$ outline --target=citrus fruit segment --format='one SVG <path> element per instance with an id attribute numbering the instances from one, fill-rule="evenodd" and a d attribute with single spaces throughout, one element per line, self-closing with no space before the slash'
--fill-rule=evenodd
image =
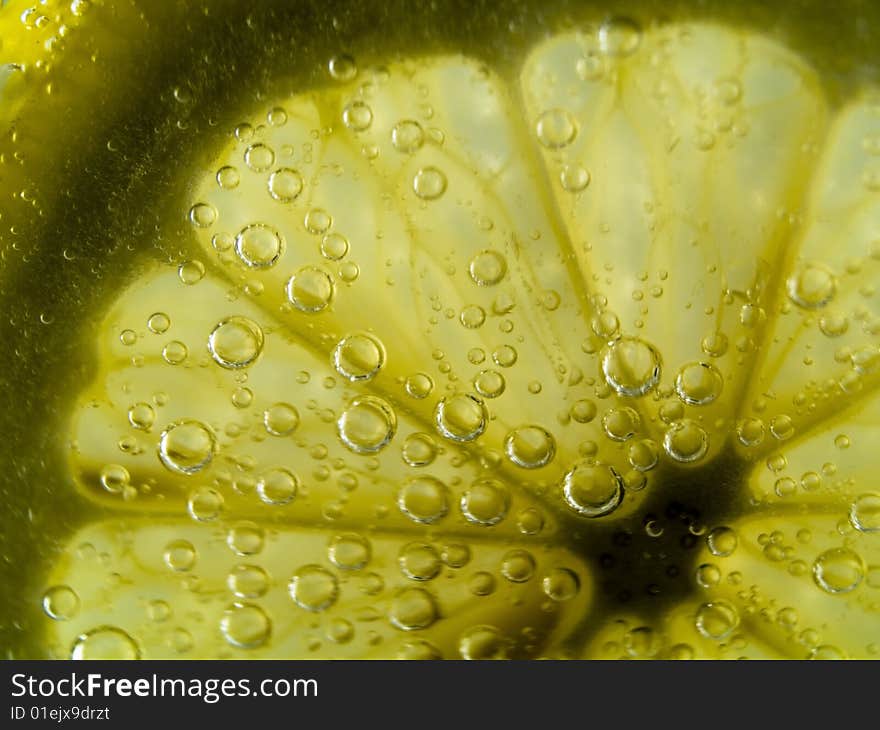
<path id="1" fill-rule="evenodd" d="M 232 521 L 222 530 L 207 530 L 173 519 L 96 522 L 74 535 L 50 576 L 43 609 L 55 619 L 48 624 L 47 644 L 58 658 L 258 657 L 279 656 L 442 658 L 520 658 L 532 656 L 564 637 L 590 605 L 591 586 L 580 560 L 565 550 L 542 546 L 524 549 L 476 540 L 463 543 L 452 538 L 427 540 L 375 531 L 267 528 L 250 521 Z"/>

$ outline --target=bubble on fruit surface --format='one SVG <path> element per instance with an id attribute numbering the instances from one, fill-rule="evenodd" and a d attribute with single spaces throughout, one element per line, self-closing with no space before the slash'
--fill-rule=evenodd
<path id="1" fill-rule="evenodd" d="M 608 384 L 621 396 L 638 397 L 646 394 L 656 387 L 661 375 L 661 360 L 659 352 L 651 345 L 643 340 L 633 337 L 622 337 L 605 349 L 602 358 L 602 372 Z"/>
<path id="2" fill-rule="evenodd" d="M 507 345 L 502 345 L 494 350 L 492 354 L 492 359 L 495 364 L 501 367 L 509 368 L 514 366 L 518 359 L 518 352 L 513 346 Z"/>
<path id="3" fill-rule="evenodd" d="M 705 430 L 696 422 L 690 419 L 682 419 L 671 424 L 664 434 L 663 444 L 665 452 L 674 460 L 681 463 L 691 463 L 699 460 L 708 453 L 709 443 L 709 437 Z"/>
<path id="4" fill-rule="evenodd" d="M 663 647 L 663 640 L 661 635 L 649 626 L 638 626 L 626 632 L 623 638 L 623 648 L 628 656 L 639 659 L 649 659 L 657 656 Z"/>
<path id="5" fill-rule="evenodd" d="M 76 639 L 71 649 L 70 658 L 74 660 L 135 660 L 141 658 L 141 650 L 133 637 L 120 628 L 108 625 L 103 625 L 80 634 Z"/>
<path id="6" fill-rule="evenodd" d="M 212 521 L 218 518 L 223 510 L 224 502 L 223 496 L 215 489 L 208 487 L 201 487 L 192 491 L 188 497 L 187 502 L 187 510 L 190 516 L 195 520 L 201 522 L 207 522 Z"/>
<path id="7" fill-rule="evenodd" d="M 526 550 L 520 549 L 516 549 L 507 552 L 502 558 L 501 573 L 507 580 L 516 583 L 522 583 L 531 579 L 535 571 L 536 563 L 534 558 L 531 553 Z"/>
<path id="8" fill-rule="evenodd" d="M 431 377 L 424 373 L 414 373 L 406 378 L 405 385 L 406 392 L 411 397 L 420 400 L 426 398 L 433 391 L 434 383 Z"/>
<path id="9" fill-rule="evenodd" d="M 356 333 L 343 338 L 334 349 L 332 358 L 334 367 L 339 374 L 352 382 L 369 380 L 377 374 L 385 362 L 385 350 L 383 344 L 374 336 L 364 333 Z"/>
<path id="10" fill-rule="evenodd" d="M 427 201 L 432 201 L 441 197 L 446 191 L 448 182 L 445 173 L 437 167 L 429 166 L 420 169 L 415 175 L 413 179 L 412 186 L 413 190 L 418 197 Z"/>
<path id="11" fill-rule="evenodd" d="M 435 422 L 441 435 L 448 439 L 458 442 L 470 442 L 479 437 L 485 430 L 488 420 L 488 412 L 485 405 L 481 399 L 471 394 L 458 394 L 445 397 L 438 402 L 435 411 Z"/>
<path id="12" fill-rule="evenodd" d="M 263 143 L 256 143 L 249 146 L 245 151 L 244 158 L 246 164 L 253 172 L 266 172 L 274 163 L 275 157 L 274 151 L 270 147 Z"/>
<path id="13" fill-rule="evenodd" d="M 178 268 L 178 276 L 181 282 L 186 285 L 193 285 L 201 281 L 205 274 L 205 267 L 203 263 L 197 260 L 192 260 L 181 263 Z"/>
<path id="14" fill-rule="evenodd" d="M 738 538 L 736 532 L 731 528 L 724 526 L 712 529 L 706 538 L 708 547 L 711 553 L 717 557 L 726 557 L 732 555 L 736 549 L 738 544 Z"/>
<path id="15" fill-rule="evenodd" d="M 462 495 L 460 503 L 461 511 L 465 518 L 471 523 L 482 526 L 490 526 L 498 524 L 506 517 L 510 504 L 510 497 L 507 487 L 502 483 L 493 479 L 482 479 L 473 483 Z"/>
<path id="16" fill-rule="evenodd" d="M 598 412 L 595 402 L 587 399 L 581 399 L 572 403 L 569 413 L 572 419 L 576 422 L 582 424 L 588 423 L 594 420 Z"/>
<path id="17" fill-rule="evenodd" d="M 521 510 L 516 517 L 516 523 L 518 531 L 525 535 L 534 535 L 540 533 L 544 526 L 545 521 L 543 513 L 539 509 L 532 507 Z"/>
<path id="18" fill-rule="evenodd" d="M 363 569 L 369 562 L 372 556 L 372 548 L 368 539 L 356 533 L 345 533 L 333 536 L 330 541 L 328 547 L 328 558 L 333 565 L 342 570 L 349 571 L 355 571 Z"/>
<path id="19" fill-rule="evenodd" d="M 227 586 L 236 598 L 258 598 L 264 595 L 269 588 L 270 578 L 265 569 L 257 565 L 237 565 L 227 574 Z"/>
<path id="20" fill-rule="evenodd" d="M 322 240 L 320 249 L 323 257 L 332 261 L 338 261 L 345 257 L 349 251 L 350 244 L 347 238 L 339 232 L 332 232 L 324 235 Z"/>
<path id="21" fill-rule="evenodd" d="M 544 576 L 541 583 L 544 594 L 553 601 L 560 602 L 568 601 L 576 597 L 580 589 L 580 580 L 575 572 L 567 568 L 554 568 Z"/>
<path id="22" fill-rule="evenodd" d="M 510 461 L 520 467 L 528 469 L 536 469 L 547 465 L 554 457 L 556 450 L 555 440 L 551 433 L 542 427 L 535 425 L 525 425 L 510 431 L 505 438 L 504 443 L 505 452 Z"/>
<path id="23" fill-rule="evenodd" d="M 640 26 L 635 20 L 625 17 L 612 17 L 601 24 L 598 31 L 598 43 L 600 51 L 607 55 L 615 57 L 624 57 L 632 55 L 640 46 L 642 35 L 642 30 Z"/>
<path id="24" fill-rule="evenodd" d="M 434 440 L 429 434 L 421 433 L 415 433 L 407 436 L 403 444 L 402 451 L 402 457 L 404 462 L 411 467 L 423 467 L 432 463 L 436 458 L 438 449 Z"/>
<path id="25" fill-rule="evenodd" d="M 676 376 L 675 389 L 679 397 L 685 402 L 692 405 L 706 405 L 717 399 L 721 393 L 723 386 L 723 379 L 721 374 L 715 366 L 706 362 L 694 362 L 684 365 Z"/>
<path id="26" fill-rule="evenodd" d="M 265 610 L 255 604 L 237 602 L 226 608 L 220 622 L 220 630 L 225 640 L 231 645 L 237 648 L 248 649 L 258 648 L 266 643 L 270 639 L 272 628 L 272 622 Z"/>
<path id="27" fill-rule="evenodd" d="M 359 454 L 367 454 L 379 452 L 391 441 L 396 432 L 397 418 L 393 408 L 383 399 L 373 396 L 361 396 L 353 399 L 337 420 L 337 431 L 342 443 L 352 451 Z"/>
<path id="28" fill-rule="evenodd" d="M 709 588 L 716 585 L 720 582 L 722 574 L 717 565 L 710 563 L 705 563 L 698 566 L 696 573 L 696 581 L 699 586 L 703 588 Z"/>
<path id="29" fill-rule="evenodd" d="M 761 443 L 765 434 L 765 425 L 761 419 L 752 417 L 740 420 L 736 426 L 737 437 L 741 444 L 748 447 L 755 446 Z"/>
<path id="30" fill-rule="evenodd" d="M 166 546 L 163 553 L 163 562 L 172 570 L 178 572 L 186 572 L 192 569 L 195 565 L 197 558 L 197 551 L 191 542 L 183 539 L 170 541 Z"/>
<path id="31" fill-rule="evenodd" d="M 229 548 L 237 555 L 242 557 L 255 555 L 261 552 L 265 543 L 265 532 L 262 527 L 252 522 L 244 521 L 233 526 L 227 531 L 226 541 Z"/>
<path id="32" fill-rule="evenodd" d="M 481 396 L 487 398 L 494 398 L 498 397 L 504 393 L 506 386 L 506 382 L 503 375 L 499 372 L 495 370 L 483 370 L 475 377 L 473 382 L 475 391 Z"/>
<path id="33" fill-rule="evenodd" d="M 429 581 L 438 575 L 442 567 L 442 561 L 438 552 L 432 545 L 425 543 L 409 543 L 402 548 L 398 557 L 398 563 L 403 575 L 412 580 L 421 581 Z"/>
<path id="34" fill-rule="evenodd" d="M 773 436 L 780 441 L 789 439 L 794 434 L 795 430 L 794 422 L 792 418 L 786 414 L 781 414 L 771 419 L 770 424 L 770 431 Z"/>
<path id="35" fill-rule="evenodd" d="M 812 648 L 806 658 L 809 660 L 819 660 L 823 661 L 838 660 L 843 660 L 847 659 L 847 655 L 840 648 L 833 645 L 824 644 Z"/>
<path id="36" fill-rule="evenodd" d="M 600 462 L 584 462 L 575 466 L 564 475 L 562 490 L 566 504 L 577 513 L 585 517 L 596 518 L 610 514 L 621 504 L 624 494 L 623 484 L 620 475 L 610 466 Z"/>
<path id="37" fill-rule="evenodd" d="M 391 138 L 394 148 L 401 153 L 412 154 L 422 147 L 425 137 L 424 132 L 420 124 L 416 120 L 405 119 L 395 124 L 391 132 Z"/>
<path id="38" fill-rule="evenodd" d="M 263 223 L 256 223 L 247 226 L 238 233 L 234 242 L 235 252 L 246 266 L 256 269 L 264 269 L 272 267 L 279 259 L 283 250 L 283 240 L 277 230 Z"/>
<path id="39" fill-rule="evenodd" d="M 358 71 L 356 61 L 350 54 L 343 54 L 332 56 L 328 63 L 328 71 L 331 77 L 335 80 L 341 82 L 352 81 L 357 75 Z"/>
<path id="40" fill-rule="evenodd" d="M 312 208 L 307 213 L 304 219 L 304 224 L 307 231 L 314 235 L 321 235 L 326 233 L 332 225 L 333 221 L 332 216 L 325 210 L 321 208 Z"/>
<path id="41" fill-rule="evenodd" d="M 443 518 L 449 512 L 449 495 L 448 490 L 444 483 L 434 477 L 425 475 L 411 478 L 401 487 L 397 497 L 397 504 L 401 512 L 415 522 L 423 524 L 432 524 Z"/>
<path id="42" fill-rule="evenodd" d="M 439 615 L 439 611 L 435 600 L 429 592 L 421 588 L 412 587 L 399 590 L 392 599 L 389 611 L 389 619 L 393 626 L 404 631 L 412 631 L 426 628 L 435 622 Z"/>
<path id="43" fill-rule="evenodd" d="M 453 542 L 443 545 L 441 552 L 441 559 L 445 565 L 451 568 L 458 569 L 463 567 L 470 562 L 472 555 L 470 548 L 466 544 Z"/>
<path id="44" fill-rule="evenodd" d="M 589 170 L 578 164 L 567 164 L 562 169 L 560 173 L 560 183 L 566 192 L 576 193 L 581 192 L 587 188 L 591 181 L 591 176 Z"/>
<path id="45" fill-rule="evenodd" d="M 469 263 L 468 268 L 469 275 L 474 283 L 481 287 L 494 286 L 501 282 L 507 273 L 507 263 L 505 258 L 501 253 L 491 250 L 485 250 L 476 254 Z"/>
<path id="46" fill-rule="evenodd" d="M 163 359 L 170 365 L 178 365 L 185 361 L 188 355 L 188 349 L 185 344 L 179 341 L 171 341 L 164 346 L 162 352 Z"/>
<path id="47" fill-rule="evenodd" d="M 231 190 L 237 188 L 240 183 L 240 172 L 235 166 L 227 165 L 218 169 L 215 178 L 219 188 L 226 190 Z"/>
<path id="48" fill-rule="evenodd" d="M 115 494 L 122 493 L 125 488 L 130 485 L 130 474 L 126 468 L 117 464 L 109 464 L 102 467 L 100 475 L 100 482 L 103 488 L 107 491 Z"/>
<path id="49" fill-rule="evenodd" d="M 286 505 L 293 501 L 299 489 L 299 478 L 286 468 L 279 467 L 268 470 L 261 475 L 257 483 L 257 493 L 263 502 L 270 505 Z"/>
<path id="50" fill-rule="evenodd" d="M 168 330 L 172 324 L 169 316 L 163 312 L 156 312 L 147 320 L 147 326 L 150 331 L 155 334 L 162 334 Z"/>
<path id="51" fill-rule="evenodd" d="M 203 423 L 193 420 L 183 420 L 171 424 L 161 433 L 158 450 L 160 460 L 170 470 L 181 474 L 192 475 L 202 470 L 210 464 L 216 450 L 216 440 L 212 431 Z"/>
<path id="52" fill-rule="evenodd" d="M 787 291 L 790 299 L 800 307 L 808 309 L 818 309 L 829 303 L 835 295 L 837 286 L 835 276 L 828 267 L 819 263 L 808 263 L 790 277 L 787 282 Z"/>
<path id="53" fill-rule="evenodd" d="M 338 597 L 339 589 L 337 578 L 329 571 L 319 565 L 314 564 L 304 566 L 298 570 L 294 574 L 289 584 L 289 593 L 296 605 L 305 610 L 312 612 L 320 612 L 326 610 L 335 603 Z"/>
<path id="54" fill-rule="evenodd" d="M 299 413 L 293 405 L 283 402 L 274 404 L 265 410 L 263 414 L 263 423 L 266 430 L 270 435 L 282 437 L 290 435 L 296 430 L 300 422 L 300 418 Z"/>
<path id="55" fill-rule="evenodd" d="M 373 120 L 373 112 L 369 105 L 358 99 L 347 104 L 344 108 L 342 114 L 343 123 L 346 127 L 356 132 L 363 131 L 369 128 Z"/>
<path id="56" fill-rule="evenodd" d="M 296 200 L 302 192 L 304 188 L 304 183 L 302 175 L 299 171 L 293 168 L 282 167 L 276 170 L 271 173 L 268 179 L 267 186 L 270 196 L 275 200 L 282 203 L 290 203 Z"/>
<path id="57" fill-rule="evenodd" d="M 66 621 L 72 619 L 78 614 L 80 607 L 80 599 L 77 593 L 69 585 L 56 585 L 47 589 L 43 594 L 41 603 L 43 610 L 48 617 L 57 621 Z"/>
<path id="58" fill-rule="evenodd" d="M 631 443 L 627 450 L 627 458 L 632 468 L 640 472 L 646 472 L 651 470 L 658 464 L 660 452 L 657 443 L 650 439 L 642 439 Z"/>
<path id="59" fill-rule="evenodd" d="M 621 407 L 619 408 L 612 408 L 605 413 L 602 419 L 603 430 L 609 439 L 622 442 L 630 439 L 638 432 L 640 425 L 640 418 L 634 409 L 627 407 Z"/>
<path id="60" fill-rule="evenodd" d="M 466 660 L 493 660 L 508 659 L 509 643 L 498 628 L 488 625 L 480 625 L 469 628 L 459 637 L 458 648 L 461 657 Z"/>
<path id="61" fill-rule="evenodd" d="M 406 641 L 401 647 L 396 654 L 396 658 L 400 660 L 420 661 L 437 660 L 442 659 L 442 653 L 438 648 L 429 642 L 424 640 Z M 397 627 L 402 629 L 402 626 Z"/>
<path id="62" fill-rule="evenodd" d="M 307 313 L 317 313 L 327 308 L 334 296 L 334 287 L 333 282 L 329 274 L 317 267 L 306 266 L 299 269 L 287 282 L 286 291 L 288 301 L 299 311 Z"/>
<path id="63" fill-rule="evenodd" d="M 555 108 L 543 112 L 536 121 L 535 132 L 540 143 L 549 149 L 559 149 L 571 144 L 577 135 L 577 125 L 572 113 L 563 109 Z"/>
<path id="64" fill-rule="evenodd" d="M 726 600 L 717 600 L 702 604 L 697 611 L 695 619 L 695 625 L 700 634 L 709 639 L 722 640 L 730 636 L 739 624 L 739 614 L 735 607 Z"/>
<path id="65" fill-rule="evenodd" d="M 823 590 L 829 593 L 836 594 L 847 593 L 857 588 L 863 581 L 865 574 L 865 565 L 860 555 L 850 548 L 841 547 L 827 550 L 820 554 L 815 560 L 812 567 L 813 576 L 816 584 Z"/>
<path id="66" fill-rule="evenodd" d="M 865 533 L 873 533 L 880 532 L 880 494 L 876 493 L 868 493 L 858 496 L 852 503 L 849 514 L 851 524 L 859 531 Z"/>
<path id="67" fill-rule="evenodd" d="M 222 367 L 228 369 L 240 369 L 251 365 L 261 353 L 264 345 L 264 337 L 262 329 L 258 324 L 249 318 L 238 316 L 233 316 L 220 321 L 211 332 L 208 339 L 208 349 L 213 360 Z"/>
<path id="68" fill-rule="evenodd" d="M 204 203 L 197 203 L 191 207 L 189 214 L 189 218 L 192 224 L 200 228 L 207 228 L 215 223 L 217 216 L 217 211 L 212 205 Z"/>
<path id="69" fill-rule="evenodd" d="M 492 574 L 486 571 L 478 571 L 472 575 L 468 581 L 468 588 L 473 595 L 482 597 L 490 595 L 495 591 L 496 585 L 496 580 Z"/>

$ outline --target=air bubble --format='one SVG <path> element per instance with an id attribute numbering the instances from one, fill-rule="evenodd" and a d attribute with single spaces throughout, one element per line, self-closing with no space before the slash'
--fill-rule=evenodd
<path id="1" fill-rule="evenodd" d="M 476 254 L 469 263 L 468 269 L 471 279 L 480 287 L 493 286 L 501 282 L 507 272 L 507 262 L 503 255 L 495 251 L 485 250 Z"/>
<path id="2" fill-rule="evenodd" d="M 337 600 L 339 591 L 338 582 L 335 576 L 329 571 L 318 565 L 308 565 L 299 569 L 293 576 L 289 584 L 289 593 L 294 602 L 301 608 L 311 612 L 321 612 L 333 605 Z"/>
<path id="3" fill-rule="evenodd" d="M 626 441 L 632 438 L 638 431 L 640 424 L 640 419 L 637 412 L 633 409 L 628 407 L 612 408 L 604 414 L 602 419 L 602 423 L 604 431 L 608 438 L 615 441 Z"/>
<path id="4" fill-rule="evenodd" d="M 350 571 L 357 571 L 363 569 L 370 561 L 372 554 L 370 542 L 364 537 L 355 533 L 344 533 L 333 537 L 329 543 L 328 552 L 328 557 L 331 563 L 341 570 Z"/>
<path id="5" fill-rule="evenodd" d="M 673 459 L 681 463 L 691 463 L 699 460 L 708 453 L 709 441 L 708 433 L 697 423 L 689 419 L 683 419 L 672 424 L 666 431 L 663 442 L 666 453 Z"/>
<path id="6" fill-rule="evenodd" d="M 437 618 L 439 612 L 435 600 L 427 591 L 421 588 L 406 588 L 397 592 L 392 599 L 389 614 L 389 620 L 396 628 L 406 631 L 420 630 L 429 627 Z"/>
<path id="7" fill-rule="evenodd" d="M 421 199 L 430 201 L 438 199 L 445 193 L 447 186 L 447 179 L 445 174 L 440 169 L 430 166 L 420 169 L 414 176 L 412 185 L 414 193 Z"/>
<path id="8" fill-rule="evenodd" d="M 79 635 L 75 641 L 71 650 L 70 658 L 74 660 L 135 660 L 141 658 L 141 651 L 134 639 L 128 633 L 117 627 L 104 625 L 93 629 Z"/>
<path id="9" fill-rule="evenodd" d="M 221 189 L 230 190 L 237 188 L 240 183 L 240 173 L 236 167 L 227 165 L 218 169 L 215 178 L 218 185 Z"/>
<path id="10" fill-rule="evenodd" d="M 197 203 L 191 207 L 189 214 L 189 218 L 192 224 L 200 228 L 205 228 L 209 227 L 215 223 L 217 216 L 217 211 L 212 205 L 204 203 Z"/>
<path id="11" fill-rule="evenodd" d="M 236 253 L 244 264 L 250 268 L 263 269 L 272 267 L 279 259 L 283 251 L 283 240 L 278 232 L 273 228 L 263 223 L 255 223 L 247 226 L 237 234 L 234 244 Z"/>
<path id="12" fill-rule="evenodd" d="M 364 454 L 375 453 L 383 449 L 392 439 L 396 431 L 397 421 L 395 412 L 387 402 L 375 396 L 362 396 L 354 399 L 340 416 L 337 422 L 338 433 L 342 443 L 355 453 Z"/>
<path id="13" fill-rule="evenodd" d="M 265 410 L 263 416 L 263 421 L 266 431 L 272 435 L 277 436 L 287 436 L 293 433 L 300 423 L 300 417 L 296 408 L 290 404 L 284 403 L 276 403 Z"/>
<path id="14" fill-rule="evenodd" d="M 693 362 L 683 366 L 676 377 L 675 388 L 678 395 L 683 401 L 691 405 L 706 405 L 716 400 L 721 393 L 723 386 L 723 379 L 721 374 L 714 365 L 704 362 Z"/>
<path id="15" fill-rule="evenodd" d="M 468 394 L 459 394 L 443 398 L 438 404 L 435 410 L 435 421 L 441 435 L 456 442 L 470 442 L 479 437 L 485 430 L 488 419 L 488 413 L 484 403 L 478 397 Z"/>
<path id="16" fill-rule="evenodd" d="M 274 164 L 275 158 L 274 150 L 262 143 L 256 143 L 247 148 L 244 155 L 244 159 L 247 166 L 254 172 L 265 172 Z"/>
<path id="17" fill-rule="evenodd" d="M 430 476 L 420 476 L 409 479 L 400 490 L 397 497 L 397 505 L 403 514 L 415 522 L 423 524 L 432 524 L 442 519 L 449 511 L 449 493 L 445 485 L 437 478 Z"/>
<path id="18" fill-rule="evenodd" d="M 507 488 L 501 483 L 492 479 L 483 479 L 475 482 L 462 494 L 460 505 L 464 517 L 470 522 L 482 526 L 490 526 L 500 523 L 505 517 L 509 509 L 510 499 Z"/>
<path id="19" fill-rule="evenodd" d="M 391 134 L 392 143 L 396 150 L 402 153 L 410 154 L 421 148 L 424 142 L 424 133 L 422 127 L 417 121 L 411 120 L 402 120 L 393 127 Z"/>
<path id="20" fill-rule="evenodd" d="M 313 208 L 307 212 L 304 220 L 304 224 L 307 231 L 314 235 L 320 235 L 326 233 L 332 225 L 332 217 L 326 210 L 319 208 Z"/>
<path id="21" fill-rule="evenodd" d="M 220 630 L 226 641 L 234 647 L 245 649 L 253 649 L 264 645 L 270 638 L 272 626 L 271 621 L 265 610 L 255 604 L 243 603 L 236 603 L 226 609 L 220 622 Z"/>
<path id="22" fill-rule="evenodd" d="M 736 532 L 732 529 L 728 527 L 719 527 L 710 531 L 707 537 L 707 544 L 711 553 L 717 557 L 727 557 L 733 554 L 736 549 L 738 544 L 738 540 Z"/>
<path id="23" fill-rule="evenodd" d="M 864 579 L 865 571 L 865 566 L 859 554 L 848 548 L 832 548 L 819 555 L 814 562 L 812 570 L 815 582 L 821 589 L 829 593 L 836 594 L 848 593 L 857 588 Z"/>
<path id="24" fill-rule="evenodd" d="M 568 145 L 574 140 L 577 133 L 576 123 L 570 112 L 562 109 L 550 109 L 541 114 L 536 123 L 535 131 L 538 139 L 541 144 L 550 149 L 559 149 Z"/>
<path id="25" fill-rule="evenodd" d="M 398 563 L 403 575 L 412 580 L 421 581 L 427 581 L 433 579 L 439 574 L 442 567 L 442 562 L 439 554 L 433 546 L 425 543 L 410 543 L 402 548 L 398 558 Z"/>
<path id="26" fill-rule="evenodd" d="M 739 616 L 735 607 L 727 601 L 718 600 L 702 604 L 698 609 L 695 620 L 695 625 L 700 634 L 709 639 L 722 640 L 726 638 L 735 630 L 739 623 Z"/>
<path id="27" fill-rule="evenodd" d="M 330 276 L 319 268 L 307 266 L 297 271 L 288 281 L 286 287 L 287 298 L 293 306 L 301 312 L 310 313 L 317 313 L 327 308 L 333 298 L 334 290 L 333 282 Z"/>
<path id="28" fill-rule="evenodd" d="M 564 190 L 571 193 L 577 193 L 581 192 L 587 188 L 591 181 L 591 176 L 588 170 L 580 165 L 574 164 L 564 165 L 560 173 L 560 182 Z"/>
<path id="29" fill-rule="evenodd" d="M 861 495 L 855 499 L 850 508 L 850 520 L 853 526 L 862 533 L 873 533 L 880 532 L 880 494 L 876 493 L 867 493 Z"/>
<path id="30" fill-rule="evenodd" d="M 272 505 L 286 505 L 293 501 L 299 489 L 299 480 L 297 476 L 287 469 L 279 467 L 271 469 L 263 473 L 257 483 L 257 492 L 260 498 L 264 503 Z"/>
<path id="31" fill-rule="evenodd" d="M 554 457 L 556 450 L 555 440 L 550 432 L 540 426 L 529 425 L 517 428 L 508 433 L 504 441 L 505 453 L 513 464 L 528 469 L 536 469 L 547 465 Z"/>
<path id="32" fill-rule="evenodd" d="M 622 337 L 605 350 L 602 359 L 602 372 L 609 385 L 620 395 L 631 397 L 643 396 L 652 390 L 658 383 L 661 375 L 661 359 L 657 350 L 651 345 L 640 339 L 632 337 Z"/>
<path id="33" fill-rule="evenodd" d="M 298 198 L 304 187 L 304 182 L 301 174 L 298 170 L 291 168 L 281 168 L 276 170 L 270 175 L 267 183 L 268 191 L 272 198 L 279 202 L 286 203 L 292 202 Z"/>
<path id="34" fill-rule="evenodd" d="M 240 369 L 251 365 L 257 358 L 262 350 L 264 342 L 263 331 L 257 323 L 245 317 L 234 316 L 223 320 L 215 326 L 208 338 L 208 349 L 214 361 L 222 367 L 229 369 Z"/>
<path id="35" fill-rule="evenodd" d="M 494 398 L 498 397 L 504 393 L 506 385 L 504 377 L 500 372 L 493 370 L 483 370 L 475 377 L 473 382 L 475 391 L 481 396 L 487 398 Z"/>
<path id="36" fill-rule="evenodd" d="M 405 463 L 412 467 L 423 467 L 432 463 L 435 459 L 437 455 L 437 447 L 433 439 L 429 434 L 421 433 L 415 433 L 408 436 L 405 440 L 402 449 L 402 457 Z"/>
<path id="37" fill-rule="evenodd" d="M 215 520 L 220 516 L 224 504 L 224 500 L 221 494 L 216 490 L 209 487 L 201 487 L 192 491 L 189 496 L 187 502 L 187 510 L 190 516 L 195 520 L 201 522 L 207 522 Z"/>
<path id="38" fill-rule="evenodd" d="M 576 597 L 580 589 L 580 581 L 576 573 L 569 569 L 565 568 L 555 568 L 548 573 L 542 580 L 542 591 L 552 600 L 558 602 L 568 601 Z"/>
<path id="39" fill-rule="evenodd" d="M 795 304 L 808 309 L 816 309 L 825 306 L 834 296 L 836 292 L 836 280 L 834 275 L 824 264 L 814 263 L 808 263 L 800 271 L 789 278 L 787 284 L 788 295 Z"/>
<path id="40" fill-rule="evenodd" d="M 333 364 L 337 372 L 351 382 L 371 380 L 377 374 L 384 364 L 385 360 L 385 352 L 384 347 L 378 339 L 368 334 L 353 334 L 342 339 L 335 348 L 333 354 Z"/>
<path id="41" fill-rule="evenodd" d="M 464 660 L 500 660 L 508 658 L 508 643 L 497 628 L 486 625 L 470 627 L 461 635 L 458 645 L 459 652 Z"/>
<path id="42" fill-rule="evenodd" d="M 501 573 L 508 580 L 515 583 L 524 583 L 532 578 L 536 565 L 535 560 L 531 553 L 525 550 L 519 549 L 508 551 L 503 557 L 501 567 Z"/>
<path id="43" fill-rule="evenodd" d="M 202 423 L 194 420 L 183 420 L 171 424 L 162 433 L 160 437 L 158 451 L 160 459 L 164 465 L 172 471 L 183 474 L 191 475 L 207 467 L 212 460 L 216 449 L 216 440 L 212 431 Z"/>
<path id="44" fill-rule="evenodd" d="M 603 22 L 599 29 L 598 34 L 599 49 L 606 55 L 617 57 L 624 57 L 629 56 L 636 52 L 641 42 L 642 32 L 641 28 L 637 22 L 629 18 L 623 17 L 614 17 Z"/>
<path id="45" fill-rule="evenodd" d="M 42 598 L 42 607 L 47 616 L 57 621 L 66 621 L 72 619 L 78 614 L 80 607 L 80 599 L 78 595 L 69 585 L 56 585 L 47 589 Z"/>
<path id="46" fill-rule="evenodd" d="M 576 512 L 586 517 L 595 518 L 604 516 L 614 511 L 622 501 L 624 492 L 621 478 L 613 468 L 600 462 L 585 462 L 575 466 L 565 476 L 563 482 L 563 496 L 568 506 Z"/>
<path id="47" fill-rule="evenodd" d="M 171 569 L 177 572 L 185 572 L 189 571 L 194 567 L 197 557 L 197 551 L 190 541 L 179 539 L 167 544 L 164 550 L 163 559 L 166 565 Z"/>
<path id="48" fill-rule="evenodd" d="M 347 255 L 350 245 L 348 239 L 343 235 L 336 232 L 325 234 L 322 240 L 321 247 L 321 253 L 324 258 L 333 261 L 339 261 Z"/>
<path id="49" fill-rule="evenodd" d="M 357 132 L 367 130 L 373 122 L 373 114 L 371 108 L 364 101 L 356 100 L 347 104 L 343 111 L 342 116 L 343 122 L 347 128 Z"/>
<path id="50" fill-rule="evenodd" d="M 143 402 L 138 402 L 131 407 L 128 412 L 129 423 L 136 429 L 146 431 L 150 430 L 155 421 L 155 411 L 150 404 Z"/>

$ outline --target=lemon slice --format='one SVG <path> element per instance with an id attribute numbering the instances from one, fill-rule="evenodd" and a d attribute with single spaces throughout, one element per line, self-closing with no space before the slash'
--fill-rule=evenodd
<path id="1" fill-rule="evenodd" d="M 874 99 L 858 99 L 839 112 L 829 108 L 815 73 L 797 56 L 767 38 L 710 24 L 669 24 L 646 31 L 627 19 L 612 19 L 587 32 L 556 35 L 530 51 L 514 85 L 474 60 L 450 54 L 357 71 L 351 59 L 336 58 L 332 84 L 261 103 L 226 136 L 178 209 L 189 230 L 187 260 L 148 268 L 120 294 L 98 331 L 98 372 L 74 408 L 69 465 L 77 488 L 101 517 L 81 527 L 47 578 L 45 642 L 56 656 L 179 656 L 479 658 L 566 657 L 694 658 L 867 656 L 877 651 L 879 496 L 869 487 L 875 380 L 880 369 L 873 310 L 876 178 L 863 153 L 880 128 Z"/>

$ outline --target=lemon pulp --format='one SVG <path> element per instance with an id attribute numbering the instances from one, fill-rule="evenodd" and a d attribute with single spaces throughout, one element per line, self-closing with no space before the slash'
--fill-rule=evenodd
<path id="1" fill-rule="evenodd" d="M 875 141 L 880 130 L 878 98 L 869 87 L 833 104 L 811 65 L 775 39 L 713 22 L 651 23 L 618 16 L 583 22 L 531 44 L 512 75 L 454 51 L 363 62 L 343 52 L 327 57 L 310 85 L 249 99 L 183 172 L 185 194 L 168 203 L 170 256 L 144 256 L 114 287 L 93 330 L 78 322 L 80 337 L 96 352 L 59 423 L 64 462 L 55 475 L 77 507 L 33 588 L 30 653 L 56 656 L 605 657 L 871 656 L 878 640 L 878 496 L 871 487 L 873 411 L 878 358 L 872 284 L 877 264 Z M 194 103 L 185 86 L 171 94 L 184 109 Z"/>

